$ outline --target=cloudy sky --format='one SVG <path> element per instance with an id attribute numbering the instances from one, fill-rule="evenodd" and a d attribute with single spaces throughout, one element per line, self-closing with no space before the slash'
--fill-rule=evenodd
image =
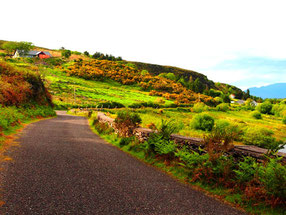
<path id="1" fill-rule="evenodd" d="M 244 89 L 254 86 L 261 86 L 273 83 L 286 82 L 286 30 L 285 26 L 286 16 L 285 10 L 286 6 L 286 0 L 199 0 L 119 0 L 76 0 L 51 0 L 47 1 L 29 0 L 2 0 L 1 4 L 0 21 L 1 19 L 0 39 L 16 41 L 29 41 L 39 46 L 57 49 L 64 47 L 68 49 L 80 51 L 88 51 L 92 54 L 97 51 L 123 57 L 127 60 L 175 66 L 197 71 L 206 75 L 211 80 L 233 84 Z"/>

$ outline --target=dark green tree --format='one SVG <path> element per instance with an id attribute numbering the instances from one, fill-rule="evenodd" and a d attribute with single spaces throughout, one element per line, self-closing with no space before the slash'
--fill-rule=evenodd
<path id="1" fill-rule="evenodd" d="M 84 51 L 84 55 L 88 57 L 90 56 L 89 52 L 88 51 Z"/>
<path id="2" fill-rule="evenodd" d="M 202 93 L 204 91 L 205 87 L 202 82 L 201 82 L 199 78 L 198 78 L 194 81 L 193 86 L 193 90 L 198 93 Z"/>
<path id="3" fill-rule="evenodd" d="M 69 50 L 63 50 L 61 54 L 62 56 L 63 57 L 68 59 L 71 55 L 71 51 Z"/>

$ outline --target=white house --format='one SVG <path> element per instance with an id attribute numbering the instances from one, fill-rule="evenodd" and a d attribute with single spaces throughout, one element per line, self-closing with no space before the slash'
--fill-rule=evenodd
<path id="1" fill-rule="evenodd" d="M 29 51 L 26 53 L 25 54 L 23 50 L 16 50 L 13 56 L 13 58 L 24 57 L 28 57 L 32 58 L 36 57 L 43 58 L 49 58 L 53 56 L 47 51 L 38 51 L 32 50 L 34 51 Z"/>

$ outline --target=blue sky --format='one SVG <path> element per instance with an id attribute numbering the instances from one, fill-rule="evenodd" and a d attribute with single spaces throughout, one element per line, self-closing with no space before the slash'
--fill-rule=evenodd
<path id="1" fill-rule="evenodd" d="M 80 51 L 88 51 L 92 54 L 97 51 L 122 57 L 127 60 L 174 66 L 197 71 L 206 75 L 212 80 L 235 85 L 244 89 L 255 86 L 260 86 L 280 82 L 286 82 L 285 77 L 286 43 L 285 12 L 286 4 L 285 0 L 190 0 L 120 0 L 110 0 L 106 1 L 98 0 L 51 0 L 47 2 L 35 0 L 6 0 L 1 2 L 1 9 L 0 18 L 1 22 L 0 39 L 16 41 L 29 41 L 39 46 L 57 49 L 64 47 L 68 49 Z"/>
<path id="2" fill-rule="evenodd" d="M 217 79 L 214 77 L 219 74 L 221 82 L 228 82 L 245 90 L 245 89 L 256 86 L 263 86 L 275 83 L 286 83 L 286 59 L 274 59 L 263 57 L 242 57 L 238 58 L 224 61 L 212 67 L 211 67 L 204 71 L 209 74 L 209 77 L 213 77 L 213 79 Z M 236 78 L 230 78 L 231 76 Z"/>

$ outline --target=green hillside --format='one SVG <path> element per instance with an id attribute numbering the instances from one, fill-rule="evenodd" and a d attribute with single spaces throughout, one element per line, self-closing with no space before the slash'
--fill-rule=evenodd
<path id="1" fill-rule="evenodd" d="M 68 76 L 63 72 L 57 69 L 49 69 L 41 68 L 41 71 L 45 78 L 47 85 L 49 88 L 54 100 L 54 103 L 59 107 L 113 107 L 111 108 L 124 106 L 127 107 L 133 104 L 142 103 L 144 102 L 149 104 L 154 103 L 165 105 L 172 105 L 174 102 L 170 100 L 164 99 L 158 96 L 150 96 L 148 92 L 144 92 L 140 90 L 140 87 L 134 86 L 123 85 L 119 83 L 112 80 L 101 81 L 87 80 L 77 77 L 72 77 Z"/>
<path id="2" fill-rule="evenodd" d="M 146 70 L 150 72 L 150 73 L 154 75 L 158 75 L 162 73 L 171 73 L 175 74 L 178 78 L 179 80 L 182 76 L 186 81 L 193 81 L 197 79 L 198 79 L 205 85 L 209 87 L 207 88 L 216 88 L 214 82 L 210 80 L 204 75 L 200 73 L 190 70 L 188 70 L 176 67 L 168 66 L 164 66 L 153 64 L 144 63 L 140 62 L 130 62 L 134 64 L 135 64 L 138 69 L 141 70 Z"/>

